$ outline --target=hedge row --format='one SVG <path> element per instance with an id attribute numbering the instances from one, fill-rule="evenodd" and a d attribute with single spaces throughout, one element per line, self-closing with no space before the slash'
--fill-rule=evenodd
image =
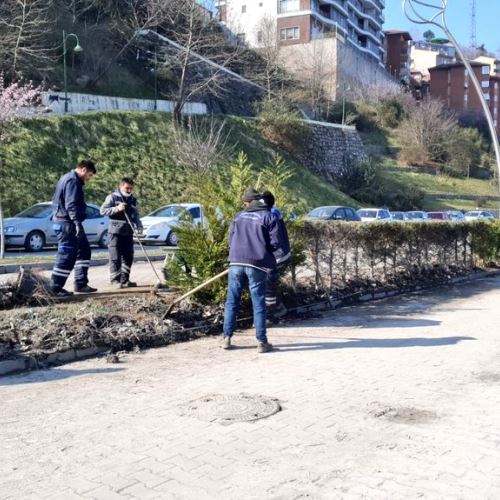
<path id="1" fill-rule="evenodd" d="M 470 270 L 481 264 L 500 263 L 500 221 L 493 222 L 441 223 L 372 223 L 306 222 L 301 229 L 300 236 L 303 240 L 307 255 L 307 261 L 312 268 L 316 285 L 326 289 L 334 289 L 340 284 L 355 280 L 373 280 L 380 284 L 389 283 L 402 276 L 406 277 L 409 281 L 434 269 L 448 269 L 456 271 L 465 271 Z"/>

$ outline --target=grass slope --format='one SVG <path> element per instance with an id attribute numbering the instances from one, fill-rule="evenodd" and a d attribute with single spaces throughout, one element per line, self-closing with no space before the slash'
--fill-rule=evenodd
<path id="1" fill-rule="evenodd" d="M 98 176 L 86 187 L 88 203 L 100 204 L 122 176 L 127 175 L 133 176 L 137 183 L 136 189 L 143 214 L 163 204 L 185 201 L 186 177 L 182 169 L 177 166 L 172 156 L 170 141 L 172 123 L 170 115 L 159 113 L 125 112 L 95 112 L 76 115 L 36 117 L 17 122 L 7 131 L 7 142 L 0 153 L 2 199 L 4 204 L 5 216 L 9 216 L 34 203 L 51 199 L 58 177 L 74 167 L 77 158 L 90 156 L 98 162 Z M 296 174 L 289 182 L 289 186 L 296 193 L 299 207 L 304 211 L 321 204 L 345 204 L 356 206 L 358 203 L 289 158 L 285 158 Z M 257 170 L 270 163 L 276 153 L 260 136 L 253 122 L 230 117 L 230 142 L 234 144 L 234 157 L 240 151 L 244 151 Z"/>

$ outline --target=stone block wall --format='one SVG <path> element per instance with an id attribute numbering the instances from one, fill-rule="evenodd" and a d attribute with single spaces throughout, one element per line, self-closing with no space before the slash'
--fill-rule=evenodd
<path id="1" fill-rule="evenodd" d="M 310 137 L 300 157 L 301 163 L 330 182 L 334 182 L 338 175 L 343 169 L 356 162 L 360 162 L 367 159 L 367 154 L 361 139 L 355 127 L 337 125 L 312 121 L 307 121 L 310 127 Z"/>

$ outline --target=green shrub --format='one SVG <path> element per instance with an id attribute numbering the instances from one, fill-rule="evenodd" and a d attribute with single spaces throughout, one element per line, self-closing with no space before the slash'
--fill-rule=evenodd
<path id="1" fill-rule="evenodd" d="M 261 106 L 261 109 L 257 117 L 257 124 L 263 136 L 270 142 L 280 147 L 289 152 L 300 152 L 308 139 L 309 133 L 309 127 L 301 118 L 297 112 L 291 110 L 287 104 L 282 99 L 264 101 Z"/>
<path id="2" fill-rule="evenodd" d="M 392 128 L 396 128 L 405 116 L 405 112 L 402 103 L 397 100 L 393 99 L 389 99 L 387 100 L 383 100 L 377 107 L 377 119 L 379 124 L 383 127 Z"/>

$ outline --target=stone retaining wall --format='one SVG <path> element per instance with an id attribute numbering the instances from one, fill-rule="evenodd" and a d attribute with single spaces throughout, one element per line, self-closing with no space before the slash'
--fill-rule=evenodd
<path id="1" fill-rule="evenodd" d="M 362 161 L 367 159 L 367 155 L 361 139 L 355 127 L 338 125 L 312 121 L 306 121 L 311 128 L 310 137 L 304 151 L 299 157 L 301 163 L 330 182 L 336 181 L 335 180 L 343 169 L 356 162 Z"/>

